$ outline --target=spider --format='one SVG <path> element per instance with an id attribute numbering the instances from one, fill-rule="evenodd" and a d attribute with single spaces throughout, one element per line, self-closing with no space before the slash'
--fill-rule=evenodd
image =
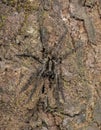
<path id="1" fill-rule="evenodd" d="M 40 67 L 36 69 L 36 73 L 33 72 L 31 76 L 29 78 L 26 84 L 22 87 L 21 92 L 23 92 L 27 90 L 30 84 L 32 84 L 33 79 L 35 79 L 35 84 L 32 90 L 29 98 L 28 101 L 32 99 L 33 95 L 36 91 L 37 89 L 41 89 L 39 87 L 41 83 L 39 82 L 43 81 L 42 88 L 41 86 L 42 93 L 44 93 L 45 87 L 45 80 L 48 80 L 49 84 L 49 88 L 52 88 L 54 85 L 54 89 L 55 93 L 54 95 L 57 102 L 58 99 L 58 101 L 60 100 L 59 91 L 61 94 L 61 96 L 65 103 L 65 98 L 63 92 L 63 86 L 62 73 L 62 69 L 61 64 L 62 66 L 62 61 L 67 58 L 67 56 L 74 52 L 76 52 L 74 51 L 80 47 L 76 47 L 69 52 L 65 53 L 67 54 L 61 55 L 60 52 L 61 48 L 63 44 L 62 45 L 64 38 L 65 38 L 68 31 L 67 27 L 64 22 L 63 20 L 62 20 L 64 31 L 60 37 L 59 38 L 56 44 L 53 45 L 53 47 L 51 47 L 47 44 L 47 40 L 48 41 L 46 28 L 41 24 L 39 24 L 40 30 L 39 29 L 40 35 L 40 39 L 42 46 L 41 54 L 41 58 L 31 54 L 25 54 L 27 53 L 22 54 L 18 54 L 15 56 L 22 57 L 27 57 L 32 58 L 32 59 L 40 64 Z M 41 19 L 40 21 L 42 21 Z"/>
<path id="2" fill-rule="evenodd" d="M 57 67 L 56 68 L 57 64 L 59 66 L 62 62 L 61 58 L 56 56 L 53 53 L 52 49 L 48 50 L 44 45 L 42 48 L 42 58 L 40 59 L 39 57 L 29 54 L 18 54 L 15 56 L 22 57 L 30 57 L 35 61 L 37 61 L 40 65 L 41 63 L 41 67 L 37 69 L 36 75 L 35 73 L 32 73 L 32 74 L 29 78 L 27 83 L 22 87 L 21 92 L 26 91 L 24 90 L 28 90 L 27 89 L 31 83 L 34 77 L 35 78 L 36 76 L 36 81 L 34 82 L 36 82 L 31 92 L 29 99 L 31 99 L 36 90 L 38 86 L 38 83 L 40 80 L 41 79 L 45 80 L 46 78 L 49 82 L 49 86 L 50 88 L 52 87 L 52 83 L 55 82 L 56 82 L 56 90 L 58 89 L 60 90 L 61 88 L 61 91 L 63 99 L 65 99 L 62 91 L 62 86 L 60 84 L 60 79 L 61 73 Z M 41 28 L 40 31 L 40 35 L 41 35 L 40 39 L 43 44 L 45 43 L 43 43 L 44 41 L 44 29 L 46 28 Z M 44 94 L 44 89 L 45 85 L 44 83 L 42 86 L 42 90 Z M 66 31 L 65 33 L 64 35 L 66 35 Z M 65 36 L 61 36 L 63 37 Z M 58 92 L 57 93 L 58 95 Z"/>
<path id="3" fill-rule="evenodd" d="M 40 68 L 37 68 L 36 73 L 32 72 L 32 74 L 29 78 L 27 82 L 22 88 L 20 92 L 22 93 L 23 92 L 27 90 L 30 84 L 32 84 L 33 79 L 35 79 L 35 83 L 30 95 L 28 101 L 32 99 L 33 95 L 36 91 L 37 88 L 38 90 L 38 84 L 42 78 L 43 82 L 44 80 L 42 87 L 41 86 L 42 90 L 42 93 L 44 93 L 45 85 L 45 80 L 47 79 L 49 83 L 49 86 L 50 88 L 54 86 L 52 85 L 55 84 L 54 90 L 55 92 L 54 96 L 56 101 L 56 102 L 61 100 L 60 99 L 59 92 L 61 93 L 61 96 L 64 102 L 65 102 L 65 99 L 63 91 L 63 86 L 62 71 L 61 67 L 62 63 L 63 60 L 67 58 L 67 56 L 74 52 L 76 52 L 74 51 L 80 47 L 79 45 L 79 47 L 75 47 L 75 49 L 73 49 L 69 52 L 68 52 L 65 54 L 61 56 L 59 53 L 59 50 L 62 44 L 62 42 L 66 35 L 68 30 L 67 31 L 67 27 L 64 32 L 60 37 L 58 41 L 56 47 L 54 44 L 53 48 L 48 48 L 50 47 L 45 46 L 44 41 L 45 43 L 45 36 L 43 35 L 45 35 L 44 31 L 45 33 L 45 29 L 46 28 L 42 27 L 40 29 L 40 40 L 42 44 L 42 48 L 41 55 L 42 53 L 42 58 L 40 58 L 34 55 L 30 54 L 18 54 L 15 56 L 22 57 L 28 57 L 33 59 L 33 60 L 38 62 L 41 66 Z"/>

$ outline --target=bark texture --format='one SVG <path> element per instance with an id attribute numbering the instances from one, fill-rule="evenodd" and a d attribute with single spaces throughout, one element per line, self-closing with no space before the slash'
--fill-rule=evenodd
<path id="1" fill-rule="evenodd" d="M 0 0 L 0 130 L 101 130 L 101 4 L 100 0 Z M 45 66 L 45 63 L 49 64 L 48 69 L 51 73 L 53 68 L 55 77 L 56 78 L 49 77 L 49 74 L 46 75 L 47 66 Z M 21 54 L 27 54 L 32 56 L 17 56 Z M 43 72 L 45 72 L 45 76 L 43 76 Z M 43 70 L 40 72 L 40 68 Z"/>

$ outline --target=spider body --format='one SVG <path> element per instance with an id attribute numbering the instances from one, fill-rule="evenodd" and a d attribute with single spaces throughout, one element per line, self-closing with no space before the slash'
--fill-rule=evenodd
<path id="1" fill-rule="evenodd" d="M 25 91 L 31 83 L 35 77 L 36 77 L 35 86 L 33 88 L 30 96 L 28 100 L 31 99 L 36 90 L 38 86 L 37 87 L 37 82 L 40 82 L 37 80 L 43 79 L 44 83 L 45 83 L 46 78 L 49 82 L 49 88 L 51 88 L 54 83 L 56 86 L 55 90 L 56 90 L 57 92 L 59 88 L 59 92 L 60 90 L 63 96 L 62 87 L 60 83 L 61 71 L 61 69 L 58 69 L 62 66 L 58 66 L 62 63 L 61 58 L 56 57 L 54 54 L 50 53 L 44 53 L 44 55 L 42 51 L 42 57 L 41 59 L 35 56 L 27 54 L 19 54 L 15 56 L 22 57 L 30 57 L 34 59 L 34 61 L 36 61 L 42 66 L 36 69 L 39 71 L 36 72 L 36 76 L 34 75 L 33 76 L 33 72 L 27 83 L 22 87 L 21 92 Z M 45 84 L 43 84 L 42 87 L 42 93 L 44 92 L 43 89 L 43 85 L 45 90 Z M 56 93 L 60 94 L 58 92 Z M 64 96 L 63 97 L 64 99 Z"/>
<path id="2" fill-rule="evenodd" d="M 42 76 L 46 78 L 51 79 L 53 80 L 55 77 L 55 64 L 54 60 L 49 57 L 48 58 L 45 63 L 44 66 L 44 71 L 42 72 Z"/>
<path id="3" fill-rule="evenodd" d="M 47 48 L 43 49 L 45 50 L 40 52 L 42 52 L 42 54 L 41 58 L 34 55 L 28 54 L 18 54 L 15 56 L 20 57 L 31 58 L 35 61 L 41 65 L 41 66 L 37 68 L 36 72 L 32 72 L 30 77 L 29 78 L 27 82 L 22 88 L 20 92 L 24 92 L 28 88 L 31 83 L 32 85 L 32 83 L 35 78 L 35 83 L 32 90 L 29 98 L 28 101 L 31 100 L 31 99 L 33 95 L 36 91 L 36 88 L 37 90 L 39 86 L 38 85 L 40 84 L 40 80 L 43 80 L 42 90 L 41 88 L 42 93 L 44 93 L 45 87 L 45 80 L 47 79 L 49 82 L 49 88 L 54 87 L 52 86 L 56 86 L 52 89 L 54 89 L 56 102 L 59 103 L 60 98 L 59 93 L 60 91 L 63 100 L 65 101 L 65 99 L 63 91 L 63 85 L 64 87 L 63 81 L 62 66 L 61 68 L 62 64 L 62 61 L 66 59 L 69 55 L 76 52 L 79 48 L 83 46 L 83 44 L 80 44 L 80 45 L 72 49 L 70 50 L 72 51 L 67 52 L 63 55 L 59 54 L 59 50 L 57 54 L 56 52 L 58 51 L 52 51 L 55 49 L 50 49 L 49 53 L 48 51 L 47 53 Z M 63 37 L 67 34 L 65 33 L 66 34 L 61 37 Z"/>
<path id="4" fill-rule="evenodd" d="M 65 30 L 62 34 L 54 44 L 52 47 L 49 46 L 48 41 L 49 37 L 48 32 L 46 28 L 47 27 L 41 26 L 39 30 L 41 46 L 42 46 L 41 55 L 42 56 L 37 56 L 30 54 L 17 54 L 16 56 L 20 57 L 31 58 L 36 62 L 40 64 L 40 67 L 37 68 L 36 72 L 37 73 L 33 72 L 32 73 L 28 80 L 26 84 L 22 87 L 21 92 L 25 91 L 33 81 L 34 78 L 35 80 L 34 85 L 30 95 L 29 99 L 31 99 L 33 95 L 39 87 L 41 82 L 43 81 L 42 89 L 42 93 L 44 92 L 45 86 L 45 80 L 47 79 L 49 82 L 49 88 L 54 87 L 53 89 L 55 93 L 55 97 L 56 101 L 59 100 L 60 96 L 59 95 L 61 92 L 61 96 L 64 101 L 65 101 L 65 98 L 63 92 L 63 87 L 64 85 L 62 79 L 63 81 L 62 74 L 62 69 L 61 65 L 63 60 L 67 58 L 67 56 L 74 52 L 76 52 L 74 51 L 80 47 L 76 47 L 69 52 L 68 52 L 63 55 L 61 55 L 61 49 L 63 45 L 64 38 L 65 38 L 68 31 L 68 30 L 64 22 L 63 21 L 64 30 Z"/>

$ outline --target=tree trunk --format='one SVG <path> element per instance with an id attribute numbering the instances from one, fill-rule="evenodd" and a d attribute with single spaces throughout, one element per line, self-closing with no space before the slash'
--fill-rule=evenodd
<path id="1" fill-rule="evenodd" d="M 101 44 L 100 46 L 101 38 L 101 26 L 100 28 L 101 20 L 101 4 L 100 0 L 26 0 L 21 1 L 17 0 L 1 0 L 0 3 L 0 114 L 1 112 L 0 121 L 0 130 L 100 130 L 101 128 L 101 81 Z"/>

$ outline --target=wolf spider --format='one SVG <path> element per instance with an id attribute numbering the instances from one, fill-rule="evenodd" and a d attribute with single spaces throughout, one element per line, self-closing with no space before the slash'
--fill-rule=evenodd
<path id="1" fill-rule="evenodd" d="M 67 52 L 67 53 L 63 55 L 59 54 L 59 49 L 61 48 L 62 42 L 67 33 L 67 31 L 66 27 L 64 33 L 60 37 L 56 45 L 55 45 L 51 48 L 48 49 L 44 42 L 46 41 L 44 40 L 46 40 L 44 35 L 45 29 L 46 28 L 42 27 L 40 29 L 40 40 L 42 44 L 42 49 L 41 54 L 42 52 L 42 58 L 40 58 L 34 55 L 30 54 L 18 54 L 15 56 L 22 57 L 28 57 L 33 59 L 33 60 L 38 62 L 41 66 L 41 67 L 37 69 L 36 73 L 32 72 L 32 74 L 29 78 L 27 82 L 22 88 L 20 92 L 23 92 L 27 90 L 30 84 L 32 84 L 33 79 L 35 79 L 35 84 L 33 88 L 29 97 L 28 101 L 31 100 L 31 99 L 33 95 L 36 91 L 38 88 L 38 81 L 39 83 L 41 78 L 44 81 L 47 79 L 49 83 L 49 85 L 50 89 L 53 85 L 53 84 L 55 85 L 54 90 L 55 94 L 54 94 L 56 102 L 58 102 L 60 100 L 59 91 L 61 94 L 61 96 L 64 102 L 65 102 L 65 98 L 63 92 L 62 70 L 61 68 L 62 60 L 66 59 L 67 56 L 74 52 L 76 52 L 74 51 L 80 47 L 81 46 L 77 47 L 76 47 L 69 52 Z M 45 87 L 45 82 L 44 82 L 42 86 L 42 93 L 44 93 Z"/>

